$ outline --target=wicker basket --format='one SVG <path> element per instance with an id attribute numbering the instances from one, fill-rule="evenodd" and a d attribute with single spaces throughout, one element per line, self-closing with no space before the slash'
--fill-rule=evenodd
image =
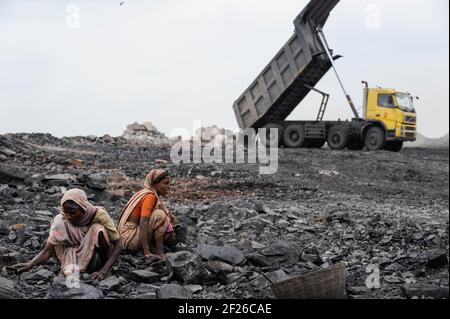
<path id="1" fill-rule="evenodd" d="M 346 298 L 346 271 L 344 263 L 340 263 L 332 267 L 300 276 L 273 284 L 271 288 L 274 294 L 277 299 L 342 299 Z"/>

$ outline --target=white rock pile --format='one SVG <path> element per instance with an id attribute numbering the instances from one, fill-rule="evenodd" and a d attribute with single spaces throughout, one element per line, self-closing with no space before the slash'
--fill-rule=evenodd
<path id="1" fill-rule="evenodd" d="M 135 123 L 128 125 L 126 130 L 123 134 L 122 137 L 127 140 L 134 143 L 141 144 L 150 144 L 160 146 L 169 145 L 173 143 L 170 139 L 166 137 L 164 133 L 160 132 L 151 122 L 146 122 L 142 124 Z"/>

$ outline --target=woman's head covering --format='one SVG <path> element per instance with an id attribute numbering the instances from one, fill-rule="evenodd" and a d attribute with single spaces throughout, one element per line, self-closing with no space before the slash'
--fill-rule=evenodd
<path id="1" fill-rule="evenodd" d="M 167 170 L 163 169 L 154 169 L 146 176 L 144 184 L 145 188 L 150 189 L 154 189 L 155 184 L 162 181 L 163 179 L 169 175 Z"/>
<path id="2" fill-rule="evenodd" d="M 94 216 L 98 209 L 98 208 L 91 204 L 88 200 L 87 195 L 83 190 L 79 189 L 71 189 L 64 194 L 61 200 L 61 214 L 65 217 L 64 209 L 63 205 L 68 201 L 72 201 L 79 205 L 85 212 L 83 216 L 77 226 L 81 227 L 86 226 L 91 222 Z"/>

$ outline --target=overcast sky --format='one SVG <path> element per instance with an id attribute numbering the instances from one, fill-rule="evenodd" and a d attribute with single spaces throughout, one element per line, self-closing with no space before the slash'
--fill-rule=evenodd
<path id="1" fill-rule="evenodd" d="M 128 0 L 120 7 L 121 0 L 0 0 L 0 133 L 19 132 L 47 132 L 59 136 L 121 134 L 128 123 L 152 121 L 157 128 L 169 135 L 176 127 L 192 130 L 193 120 L 201 120 L 204 126 L 215 124 L 227 128 L 237 128 L 232 105 L 292 34 L 294 19 L 308 1 L 302 0 Z M 366 80 L 371 84 L 410 92 L 421 97 L 417 104 L 420 132 L 429 137 L 439 137 L 449 132 L 449 2 L 445 0 L 342 0 L 335 9 L 324 30 L 334 52 L 345 57 L 336 63 L 346 86 L 358 107 L 362 104 L 361 80 Z M 331 120 L 351 118 L 352 114 L 331 71 L 316 87 L 332 94 L 326 118 Z M 320 98 L 312 93 L 288 119 L 315 120 Z"/>

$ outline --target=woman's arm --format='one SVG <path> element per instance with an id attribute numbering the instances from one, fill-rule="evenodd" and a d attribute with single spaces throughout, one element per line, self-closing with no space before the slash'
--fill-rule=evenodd
<path id="1" fill-rule="evenodd" d="M 104 279 L 111 269 L 112 267 L 115 263 L 120 255 L 122 251 L 122 245 L 120 240 L 117 240 L 112 243 L 113 244 L 113 248 L 109 257 L 107 261 L 101 270 L 92 274 L 92 279 L 95 280 L 100 281 Z"/>
<path id="2" fill-rule="evenodd" d="M 17 264 L 11 267 L 12 268 L 16 270 L 18 272 L 24 272 L 29 270 L 36 266 L 37 266 L 48 261 L 52 256 L 54 251 L 54 247 L 51 243 L 47 242 L 43 250 L 35 257 L 30 261 L 26 263 L 23 263 Z"/>
<path id="3" fill-rule="evenodd" d="M 156 196 L 150 193 L 143 201 L 141 210 L 140 229 L 142 245 L 143 250 L 146 257 L 156 257 L 151 251 L 150 246 L 150 233 L 151 229 L 149 229 L 149 223 L 151 215 L 156 205 L 157 201 Z"/>
<path id="4" fill-rule="evenodd" d="M 140 229 L 142 245 L 145 257 L 152 255 L 150 248 L 149 239 L 149 223 L 150 217 L 146 217 L 142 216 L 140 220 Z"/>

